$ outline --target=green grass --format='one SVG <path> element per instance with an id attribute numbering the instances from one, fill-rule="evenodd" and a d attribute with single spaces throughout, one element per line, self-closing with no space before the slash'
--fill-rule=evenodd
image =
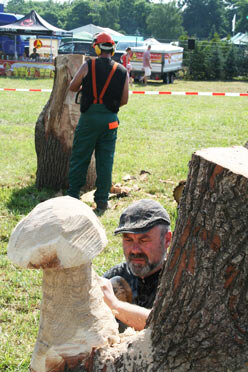
<path id="1" fill-rule="evenodd" d="M 132 191 L 128 197 L 112 200 L 113 209 L 107 211 L 100 219 L 107 232 L 109 243 L 105 249 L 94 261 L 95 270 L 101 274 L 114 264 L 123 259 L 120 238 L 113 235 L 121 210 L 134 200 L 142 198 L 153 198 L 161 202 L 171 215 L 173 229 L 176 221 L 176 204 L 173 198 L 173 189 L 179 180 L 187 178 L 188 164 L 193 152 L 204 147 L 242 145 L 248 140 L 248 129 L 247 122 L 248 110 L 247 97 L 152 96 L 135 95 L 130 97 L 128 105 L 122 108 L 119 114 L 120 122 L 113 174 L 113 181 L 130 187 L 139 186 L 139 191 Z M 49 97 L 49 93 L 13 92 L 0 92 L 0 229 L 0 372 L 27 371 L 37 334 L 39 321 L 39 309 L 41 297 L 41 272 L 32 270 L 23 270 L 14 266 L 7 258 L 7 245 L 12 230 L 18 221 L 40 202 L 54 196 L 53 192 L 46 190 L 38 191 L 35 186 L 36 158 L 34 143 L 34 131 L 36 120 Z M 144 89 L 149 90 L 237 92 L 247 92 L 247 83 L 239 82 L 228 83 L 218 82 L 205 82 L 175 81 L 174 85 L 164 85 L 157 83 L 150 84 Z M 52 80 L 25 80 L 0 78 L 0 88 L 52 88 Z M 150 172 L 146 180 L 140 180 L 140 170 L 145 170 Z M 124 182 L 123 177 L 128 174 L 135 176 L 135 180 Z M 144 90 L 141 86 L 135 85 L 132 90 Z"/>

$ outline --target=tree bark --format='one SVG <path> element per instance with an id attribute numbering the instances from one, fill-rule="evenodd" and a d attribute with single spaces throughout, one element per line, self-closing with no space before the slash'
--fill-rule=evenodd
<path id="1" fill-rule="evenodd" d="M 223 148 L 215 148 L 199 151 L 193 154 L 185 189 L 179 205 L 179 214 L 168 259 L 164 268 L 154 305 L 145 330 L 123 338 L 122 342 L 113 346 L 94 349 L 88 357 L 76 368 L 66 370 L 76 372 L 122 371 L 205 372 L 227 372 L 248 371 L 248 242 L 247 228 L 248 224 L 248 150 L 244 147 Z"/>
<path id="2" fill-rule="evenodd" d="M 37 162 L 36 183 L 38 190 L 45 187 L 55 190 L 63 189 L 68 187 L 68 175 L 69 163 L 75 128 L 78 122 L 80 115 L 80 105 L 75 103 L 75 93 L 68 90 L 69 84 L 72 78 L 80 66 L 84 61 L 84 56 L 80 55 L 65 55 L 56 57 L 55 66 L 55 76 L 53 88 L 50 98 L 40 114 L 36 124 L 35 133 L 35 145 L 37 156 Z M 94 156 L 93 155 L 89 168 L 85 190 L 90 190 L 94 188 L 96 176 Z"/>

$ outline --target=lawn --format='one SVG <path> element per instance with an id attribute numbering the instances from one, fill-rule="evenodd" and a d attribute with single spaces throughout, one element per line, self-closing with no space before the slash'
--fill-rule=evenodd
<path id="1" fill-rule="evenodd" d="M 120 238 L 112 236 L 121 212 L 131 201 L 143 198 L 152 198 L 158 200 L 167 208 L 172 220 L 172 228 L 174 228 L 177 214 L 177 206 L 173 196 L 173 190 L 179 181 L 187 177 L 188 163 L 193 152 L 202 148 L 242 145 L 248 140 L 248 97 L 229 97 L 146 95 L 131 95 L 127 106 L 121 108 L 119 115 L 120 122 L 113 174 L 113 182 L 127 186 L 131 189 L 130 196 L 112 200 L 113 208 L 107 211 L 100 219 L 106 230 L 109 242 L 108 247 L 94 260 L 94 267 L 100 275 L 110 267 L 123 259 Z M 51 190 L 38 191 L 35 186 L 36 158 L 34 143 L 34 129 L 37 118 L 48 99 L 50 93 L 34 92 L 14 92 L 0 91 L 0 245 L 0 371 L 27 371 L 37 334 L 39 321 L 39 309 L 41 298 L 41 272 L 32 270 L 23 270 L 14 266 L 7 258 L 7 247 L 9 236 L 16 223 L 38 203 L 55 195 Z M 248 89 L 248 82 L 196 82 L 176 80 L 173 85 L 163 85 L 159 83 L 150 83 L 146 88 L 134 84 L 133 90 L 176 91 L 231 92 L 246 93 Z M 0 88 L 23 88 L 48 89 L 52 87 L 52 80 L 33 80 L 0 78 Z M 135 177 L 129 181 L 122 180 L 127 174 Z M 142 169 L 148 172 L 144 179 L 140 175 Z"/>

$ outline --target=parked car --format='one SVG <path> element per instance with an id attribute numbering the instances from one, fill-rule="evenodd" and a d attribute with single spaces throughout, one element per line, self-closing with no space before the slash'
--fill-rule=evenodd
<path id="1" fill-rule="evenodd" d="M 96 56 L 96 54 L 94 49 L 92 46 L 92 42 L 88 41 L 80 41 L 72 40 L 74 41 L 64 43 L 60 45 L 58 50 L 58 54 L 84 54 L 88 56 Z"/>

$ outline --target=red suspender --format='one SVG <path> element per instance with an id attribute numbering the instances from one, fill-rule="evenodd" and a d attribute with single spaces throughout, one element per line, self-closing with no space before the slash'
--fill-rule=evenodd
<path id="1" fill-rule="evenodd" d="M 93 104 L 96 104 L 97 102 L 97 96 L 96 81 L 95 63 L 95 59 L 92 59 L 92 83 L 93 93 L 94 101 L 93 99 Z"/>
<path id="2" fill-rule="evenodd" d="M 118 64 L 115 62 L 109 75 L 101 92 L 99 98 L 99 103 L 101 104 L 103 103 L 102 99 L 107 89 L 114 74 L 117 68 Z"/>
<path id="3" fill-rule="evenodd" d="M 99 98 L 99 103 L 102 104 L 103 102 L 103 100 L 102 100 L 105 93 L 115 72 L 118 66 L 118 63 L 115 62 L 113 66 L 101 92 Z M 95 59 L 92 59 L 92 79 L 93 97 L 94 97 L 93 104 L 96 104 L 98 101 L 96 83 L 96 78 L 95 63 Z"/>

